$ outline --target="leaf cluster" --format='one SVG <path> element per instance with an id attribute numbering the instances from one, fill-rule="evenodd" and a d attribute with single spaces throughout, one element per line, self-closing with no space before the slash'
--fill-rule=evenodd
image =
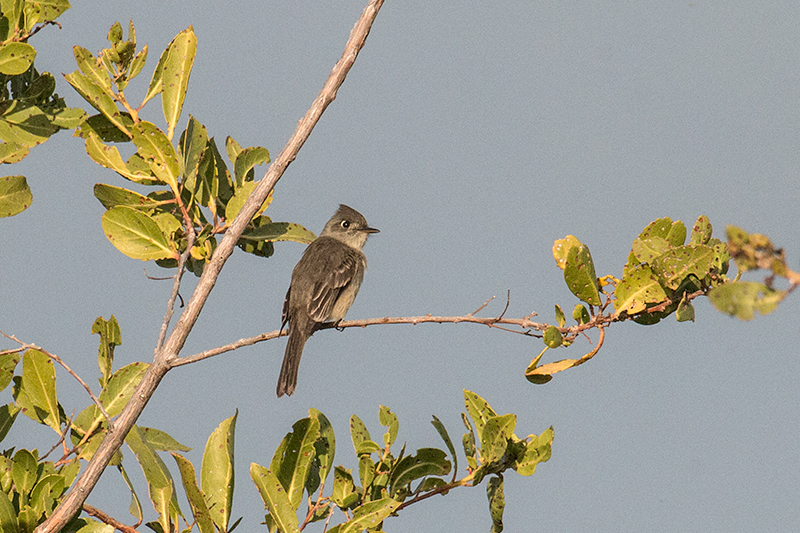
<path id="1" fill-rule="evenodd" d="M 40 72 L 33 66 L 37 51 L 27 40 L 46 25 L 51 24 L 71 6 L 67 0 L 54 0 L 46 2 L 27 0 L 1 0 L 0 5 L 0 163 L 10 164 L 19 162 L 29 154 L 31 148 L 44 142 L 51 136 L 62 129 L 71 129 L 77 126 L 86 114 L 82 109 L 67 107 L 63 99 L 55 92 L 56 84 L 54 76 L 47 72 Z M 15 215 L 26 209 L 32 203 L 32 193 L 25 177 L 17 175 L 0 178 L 0 218 Z"/>
<path id="2" fill-rule="evenodd" d="M 775 246 L 767 236 L 755 233 L 751 234 L 740 228 L 729 225 L 726 229 L 729 251 L 739 271 L 736 280 L 731 283 L 717 287 L 709 293 L 709 299 L 717 309 L 742 320 L 753 320 L 755 312 L 767 314 L 773 311 L 782 300 L 800 284 L 800 274 L 790 269 L 787 264 L 784 250 Z M 764 282 L 743 281 L 739 279 L 743 273 L 760 269 L 767 270 L 768 274 Z M 789 281 L 789 287 L 783 290 L 775 288 L 773 284 L 776 279 L 783 279 Z"/>
<path id="3" fill-rule="evenodd" d="M 442 423 L 434 416 L 432 423 L 444 442 L 447 449 L 421 448 L 413 454 L 406 454 L 405 444 L 393 452 L 400 426 L 396 416 L 388 407 L 380 406 L 379 421 L 386 428 L 380 443 L 373 440 L 365 424 L 354 414 L 350 420 L 350 436 L 358 462 L 358 474 L 341 466 L 334 466 L 335 436 L 330 423 L 320 411 L 312 409 L 309 417 L 297 422 L 283 440 L 275 453 L 269 468 L 253 463 L 250 472 L 268 511 L 266 523 L 270 531 L 294 532 L 303 529 L 307 523 L 323 520 L 329 521 L 336 509 L 344 514 L 344 521 L 327 530 L 335 533 L 381 530 L 383 521 L 407 506 L 437 494 L 444 494 L 456 487 L 478 485 L 486 476 L 493 475 L 488 490 L 494 532 L 502 530 L 503 494 L 502 476 L 506 470 L 512 469 L 523 475 L 532 475 L 538 463 L 549 459 L 553 435 L 552 428 L 522 440 L 513 434 L 517 418 L 511 414 L 498 416 L 484 399 L 472 392 L 464 391 L 466 411 L 463 417 L 467 430 L 462 441 L 467 463 L 467 476 L 457 480 L 457 457 L 454 445 Z M 306 494 L 307 498 L 306 518 L 302 521 L 296 516 Z M 325 483 L 333 471 L 333 486 L 329 496 L 324 496 Z"/>
<path id="4" fill-rule="evenodd" d="M 92 160 L 137 185 L 159 188 L 145 195 L 131 189 L 102 183 L 95 185 L 94 194 L 107 210 L 101 219 L 104 233 L 112 244 L 125 255 L 139 260 L 155 260 L 158 265 L 167 268 L 176 267 L 182 253 L 189 251 L 187 268 L 199 276 L 216 248 L 218 235 L 226 231 L 256 186 L 254 167 L 271 162 L 269 152 L 263 147 L 242 148 L 233 138 L 227 137 L 224 148 L 231 167 L 223 158 L 215 140 L 195 117 L 190 117 L 186 127 L 173 145 L 173 138 L 182 110 L 197 47 L 197 39 L 191 27 L 179 33 L 162 53 L 151 78 L 148 90 L 140 105 L 133 107 L 124 92 L 129 83 L 140 74 L 147 60 L 147 45 L 137 52 L 135 29 L 131 21 L 126 40 L 121 25 L 115 22 L 108 34 L 109 47 L 100 51 L 97 56 L 78 45 L 73 49 L 78 69 L 64 77 L 98 113 L 85 118 L 76 129 L 76 134 L 84 139 L 86 152 Z M 273 254 L 273 241 L 290 240 L 307 243 L 315 238 L 314 234 L 296 224 L 273 221 L 262 213 L 272 201 L 271 194 L 260 207 L 237 244 L 245 251 L 265 258 Z M 160 96 L 166 130 L 140 118 L 140 111 L 154 96 Z M 124 159 L 117 145 L 133 143 L 136 152 Z"/>

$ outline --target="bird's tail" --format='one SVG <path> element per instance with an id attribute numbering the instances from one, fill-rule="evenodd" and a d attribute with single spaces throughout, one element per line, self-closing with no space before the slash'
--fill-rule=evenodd
<path id="1" fill-rule="evenodd" d="M 285 394 L 291 396 L 294 392 L 296 387 L 298 374 L 299 364 L 301 359 L 304 346 L 311 333 L 306 331 L 306 328 L 294 327 L 290 327 L 290 331 L 285 353 L 277 386 L 277 396 L 280 397 Z"/>

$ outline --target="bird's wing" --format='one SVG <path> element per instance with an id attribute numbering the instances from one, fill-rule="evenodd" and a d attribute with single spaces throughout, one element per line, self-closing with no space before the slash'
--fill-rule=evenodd
<path id="1" fill-rule="evenodd" d="M 329 260 L 324 276 L 314 285 L 308 307 L 308 313 L 315 322 L 324 322 L 329 320 L 335 304 L 341 292 L 357 274 L 361 265 L 356 251 L 344 246 L 337 246 L 334 253 L 328 256 Z"/>

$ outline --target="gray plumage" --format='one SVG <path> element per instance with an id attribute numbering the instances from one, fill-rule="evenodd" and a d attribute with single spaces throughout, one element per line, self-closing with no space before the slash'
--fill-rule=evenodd
<path id="1" fill-rule="evenodd" d="M 292 279 L 283 307 L 282 327 L 288 323 L 289 336 L 277 388 L 277 396 L 292 395 L 296 387 L 299 364 L 306 341 L 322 323 L 342 320 L 352 304 L 360 288 L 367 265 L 362 249 L 369 235 L 380 231 L 368 226 L 365 218 L 355 210 L 342 204 L 326 225 L 319 237 L 308 246 L 292 273 Z"/>

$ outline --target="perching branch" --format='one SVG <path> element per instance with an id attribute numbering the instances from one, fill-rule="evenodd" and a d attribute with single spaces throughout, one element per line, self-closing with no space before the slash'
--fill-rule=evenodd
<path id="1" fill-rule="evenodd" d="M 332 102 L 364 44 L 384 0 L 370 0 L 351 33 L 342 56 L 336 64 L 319 94 L 304 117 L 300 120 L 295 131 L 232 223 L 204 270 L 194 292 L 165 343 L 156 349 L 154 359 L 132 397 L 121 413 L 109 426 L 109 432 L 98 448 L 85 470 L 49 518 L 36 529 L 36 533 L 54 533 L 61 530 L 80 510 L 114 454 L 121 446 L 125 437 L 138 419 L 161 380 L 173 365 L 209 296 L 224 264 L 233 251 L 236 243 L 247 225 L 306 141 L 328 105 Z"/>

